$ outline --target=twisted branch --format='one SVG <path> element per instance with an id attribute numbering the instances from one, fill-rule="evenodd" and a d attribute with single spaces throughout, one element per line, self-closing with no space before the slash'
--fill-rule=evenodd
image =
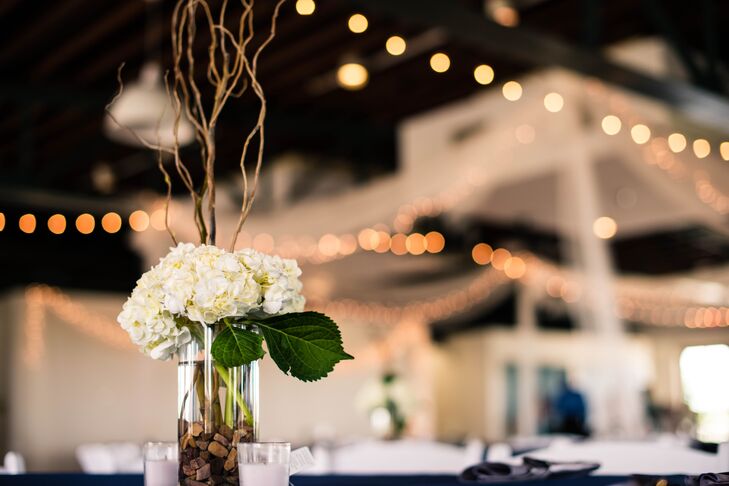
<path id="1" fill-rule="evenodd" d="M 264 151 L 264 123 L 266 115 L 266 98 L 262 87 L 257 78 L 257 66 L 260 55 L 276 35 L 276 21 L 285 0 L 277 0 L 272 16 L 269 34 L 251 55 L 247 51 L 254 37 L 254 0 L 240 0 L 241 11 L 237 19 L 237 25 L 231 31 L 226 25 L 230 0 L 221 0 L 215 14 L 209 0 L 177 0 L 172 14 L 171 27 L 172 59 L 172 81 L 165 73 L 164 84 L 174 113 L 173 138 L 172 148 L 160 144 L 159 129 L 163 114 L 158 123 L 158 144 L 145 140 L 130 128 L 124 127 L 114 118 L 109 109 L 122 93 L 121 65 L 118 72 L 119 91 L 107 106 L 107 111 L 113 121 L 130 132 L 144 146 L 158 152 L 157 164 L 166 184 L 165 225 L 174 243 L 176 239 L 169 227 L 169 205 L 172 193 L 171 177 L 163 163 L 163 154 L 167 153 L 173 157 L 175 169 L 193 202 L 193 217 L 202 243 L 214 245 L 216 241 L 216 186 L 214 174 L 216 155 L 215 129 L 221 113 L 229 99 L 241 97 L 250 86 L 260 104 L 257 120 L 245 138 L 239 163 L 243 179 L 243 194 L 240 213 L 230 247 L 234 249 L 238 236 L 255 200 Z M 203 171 L 202 181 L 197 188 L 188 162 L 183 161 L 180 152 L 179 131 L 183 115 L 192 125 Z M 195 49 L 198 36 L 198 21 L 207 28 L 209 38 L 207 46 L 208 59 L 205 65 L 205 76 L 214 93 L 206 95 L 195 80 L 200 64 L 196 62 Z M 258 145 L 252 181 L 249 186 L 246 164 L 249 157 L 249 146 L 258 137 Z"/>

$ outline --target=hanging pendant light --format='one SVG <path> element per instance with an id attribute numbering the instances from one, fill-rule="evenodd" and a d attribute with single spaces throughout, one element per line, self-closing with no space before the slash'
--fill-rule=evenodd
<path id="1" fill-rule="evenodd" d="M 139 137 L 150 144 L 171 147 L 175 146 L 175 131 L 179 146 L 186 146 L 194 140 L 194 128 L 183 113 L 175 130 L 176 114 L 170 99 L 162 82 L 161 67 L 155 62 L 149 62 L 142 67 L 138 80 L 124 87 L 122 94 L 109 109 L 111 116 L 107 114 L 104 121 L 104 132 L 110 139 L 128 145 L 142 147 L 146 145 L 139 141 Z"/>

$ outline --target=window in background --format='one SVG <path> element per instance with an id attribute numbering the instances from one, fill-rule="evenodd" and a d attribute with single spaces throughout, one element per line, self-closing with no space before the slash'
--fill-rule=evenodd
<path id="1" fill-rule="evenodd" d="M 726 372 L 729 368 L 729 346 L 722 344 L 717 345 L 695 346 L 686 347 L 682 352 L 680 358 L 680 368 L 684 399 L 691 411 L 697 414 L 697 437 L 700 441 L 720 443 L 729 440 L 729 388 L 727 384 Z"/>

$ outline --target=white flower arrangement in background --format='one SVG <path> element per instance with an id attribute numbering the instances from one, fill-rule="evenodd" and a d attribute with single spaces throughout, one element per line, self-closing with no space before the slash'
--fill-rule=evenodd
<path id="1" fill-rule="evenodd" d="M 171 358 L 178 350 L 192 339 L 189 327 L 180 322 L 186 320 L 205 325 L 211 325 L 226 318 L 253 316 L 260 318 L 303 311 L 306 299 L 301 295 L 302 284 L 299 278 L 301 271 L 295 261 L 264 254 L 248 248 L 231 253 L 214 246 L 180 243 L 154 267 L 142 275 L 117 320 L 144 353 L 155 359 L 165 360 Z"/>

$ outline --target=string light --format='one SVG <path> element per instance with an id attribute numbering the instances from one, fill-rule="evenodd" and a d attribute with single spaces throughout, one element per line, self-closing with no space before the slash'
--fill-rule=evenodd
<path id="1" fill-rule="evenodd" d="M 603 216 L 596 219 L 593 223 L 593 231 L 595 235 L 599 238 L 604 239 L 609 239 L 616 235 L 617 229 L 617 224 L 615 220 L 607 216 Z"/>
<path id="2" fill-rule="evenodd" d="M 474 77 L 477 82 L 482 85 L 487 85 L 493 82 L 495 74 L 493 68 L 489 65 L 485 64 L 481 64 L 474 69 Z"/>
<path id="3" fill-rule="evenodd" d="M 619 133 L 621 129 L 622 125 L 621 121 L 617 116 L 613 115 L 606 115 L 602 120 L 601 125 L 604 132 L 609 135 L 615 135 Z"/>
<path id="4" fill-rule="evenodd" d="M 635 124 L 631 129 L 631 136 L 634 142 L 638 144 L 645 144 L 650 139 L 651 133 L 650 129 L 646 125 L 642 124 Z"/>
<path id="5" fill-rule="evenodd" d="M 101 223 L 102 227 L 106 232 L 111 234 L 116 233 L 121 229 L 122 222 L 121 218 L 118 214 L 113 212 L 109 212 L 102 217 Z"/>
<path id="6" fill-rule="evenodd" d="M 149 226 L 149 215 L 145 211 L 141 210 L 136 210 L 130 214 L 128 221 L 131 229 L 137 232 L 142 232 L 146 230 Z"/>
<path id="7" fill-rule="evenodd" d="M 705 158 L 710 155 L 711 149 L 710 143 L 705 139 L 696 139 L 693 143 L 693 149 L 694 153 L 697 157 L 701 159 Z"/>
<path id="8" fill-rule="evenodd" d="M 524 276 L 526 272 L 526 264 L 522 258 L 516 256 L 508 259 L 504 264 L 504 271 L 505 275 L 511 279 L 518 279 Z"/>
<path id="9" fill-rule="evenodd" d="M 4 213 L 0 212 L 0 231 L 2 231 L 4 230 L 6 221 Z"/>
<path id="10" fill-rule="evenodd" d="M 503 95 L 507 100 L 512 101 L 516 101 L 520 99 L 522 95 L 523 91 L 521 84 L 516 81 L 508 81 L 503 85 L 502 90 Z"/>
<path id="11" fill-rule="evenodd" d="M 426 249 L 428 253 L 434 254 L 439 253 L 444 249 L 445 245 L 445 239 L 443 235 L 439 232 L 435 231 L 431 231 L 425 235 Z"/>
<path id="12" fill-rule="evenodd" d="M 24 326 L 25 330 L 24 359 L 28 365 L 34 367 L 38 365 L 42 359 L 45 348 L 44 332 L 46 327 L 46 313 L 51 310 L 61 321 L 72 326 L 77 330 L 117 349 L 132 351 L 137 349 L 129 339 L 128 335 L 115 321 L 102 314 L 90 311 L 80 304 L 72 301 L 69 297 L 57 289 L 43 285 L 34 285 L 27 288 L 25 292 L 26 313 Z"/>
<path id="13" fill-rule="evenodd" d="M 720 145 L 720 154 L 723 160 L 728 161 L 729 161 L 729 142 L 722 142 Z"/>
<path id="14" fill-rule="evenodd" d="M 388 53 L 394 56 L 399 56 L 405 53 L 406 49 L 406 41 L 401 37 L 396 35 L 388 38 L 385 46 Z"/>
<path id="15" fill-rule="evenodd" d="M 406 248 L 410 254 L 415 255 L 420 255 L 425 253 L 427 247 L 426 242 L 425 236 L 419 233 L 413 233 L 408 236 L 406 240 Z"/>
<path id="16" fill-rule="evenodd" d="M 348 26 L 351 31 L 358 34 L 366 31 L 368 27 L 368 19 L 363 15 L 358 13 L 351 16 L 348 21 Z"/>
<path id="17" fill-rule="evenodd" d="M 20 217 L 19 222 L 19 227 L 21 231 L 27 234 L 30 234 L 34 232 L 36 228 L 36 217 L 32 214 L 25 214 Z"/>
<path id="18" fill-rule="evenodd" d="M 87 235 L 92 233 L 95 227 L 95 219 L 91 214 L 87 213 L 83 213 L 77 217 L 75 222 L 76 228 L 81 234 Z"/>
<path id="19" fill-rule="evenodd" d="M 680 133 L 673 133 L 668 136 L 668 145 L 671 150 L 675 153 L 679 153 L 686 149 L 687 143 L 685 136 Z"/>
<path id="20" fill-rule="evenodd" d="M 546 95 L 544 99 L 544 105 L 547 111 L 554 113 L 561 111 L 564 105 L 564 99 L 560 94 L 555 92 L 551 92 Z"/>
<path id="21" fill-rule="evenodd" d="M 507 249 L 503 248 L 496 248 L 491 255 L 491 265 L 497 270 L 503 270 L 507 261 L 512 257 L 511 253 Z"/>
<path id="22" fill-rule="evenodd" d="M 61 214 L 53 214 L 48 220 L 47 224 L 49 231 L 56 235 L 61 234 L 65 231 L 66 227 L 66 218 Z"/>
<path id="23" fill-rule="evenodd" d="M 439 52 L 432 55 L 430 59 L 430 66 L 432 70 L 438 73 L 443 73 L 447 71 L 450 67 L 451 63 L 450 59 L 448 55 L 442 52 Z"/>
<path id="24" fill-rule="evenodd" d="M 166 220 L 165 208 L 159 208 L 153 211 L 150 217 L 150 224 L 155 230 L 160 231 L 165 231 L 166 229 L 165 218 Z"/>
<path id="25" fill-rule="evenodd" d="M 350 90 L 358 90 L 363 88 L 367 85 L 369 78 L 369 73 L 367 69 L 364 65 L 354 62 L 349 63 L 345 63 L 338 68 L 336 75 L 338 84 L 343 88 Z"/>
<path id="26" fill-rule="evenodd" d="M 297 0 L 295 7 L 298 14 L 303 16 L 307 16 L 313 14 L 315 10 L 316 6 L 314 0 Z"/>
<path id="27" fill-rule="evenodd" d="M 485 243 L 479 243 L 473 247 L 472 252 L 472 259 L 479 265 L 488 265 L 491 261 L 493 251 L 491 246 Z"/>

